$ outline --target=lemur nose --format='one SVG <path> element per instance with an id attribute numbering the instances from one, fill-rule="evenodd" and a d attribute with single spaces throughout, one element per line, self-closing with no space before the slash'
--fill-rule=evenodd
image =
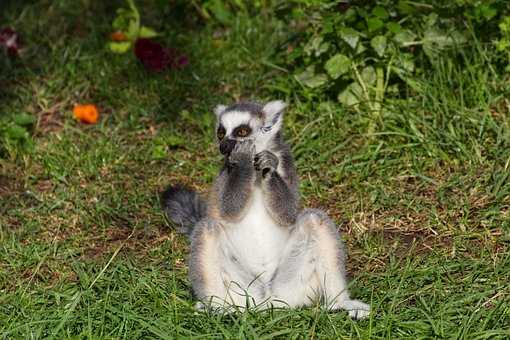
<path id="1" fill-rule="evenodd" d="M 225 155 L 231 153 L 236 143 L 236 140 L 229 139 L 225 139 L 220 142 L 220 150 L 221 154 Z"/>

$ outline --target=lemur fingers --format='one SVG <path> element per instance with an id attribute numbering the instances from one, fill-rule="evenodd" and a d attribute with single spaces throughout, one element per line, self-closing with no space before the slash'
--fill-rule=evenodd
<path id="1" fill-rule="evenodd" d="M 257 171 L 262 171 L 263 177 L 270 172 L 276 171 L 279 163 L 278 157 L 273 153 L 267 150 L 265 150 L 255 155 L 254 160 L 254 166 Z"/>
<path id="2" fill-rule="evenodd" d="M 234 164 L 247 161 L 251 161 L 251 160 L 253 156 L 255 147 L 254 146 L 253 141 L 249 140 L 245 140 L 247 141 L 238 141 L 234 147 L 234 148 L 229 157 L 230 164 Z"/>

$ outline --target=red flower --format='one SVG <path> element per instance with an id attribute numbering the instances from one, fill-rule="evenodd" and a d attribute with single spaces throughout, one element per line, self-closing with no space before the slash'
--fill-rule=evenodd
<path id="1" fill-rule="evenodd" d="M 18 56 L 20 47 L 21 47 L 20 40 L 19 36 L 15 30 L 10 27 L 5 27 L 0 30 L 0 47 L 3 47 L 7 52 L 9 56 L 13 57 Z"/>
<path id="2" fill-rule="evenodd" d="M 136 40 L 134 50 L 135 54 L 145 67 L 151 71 L 160 72 L 170 67 L 173 69 L 178 69 L 186 66 L 189 62 L 187 56 L 179 55 L 176 49 L 172 48 L 166 48 L 150 39 L 144 38 L 140 38 Z"/>
<path id="3" fill-rule="evenodd" d="M 157 72 L 161 72 L 169 66 L 171 62 L 171 58 L 170 51 L 159 44 L 149 39 L 144 38 L 140 38 L 136 40 L 134 52 L 137 57 L 147 69 Z"/>

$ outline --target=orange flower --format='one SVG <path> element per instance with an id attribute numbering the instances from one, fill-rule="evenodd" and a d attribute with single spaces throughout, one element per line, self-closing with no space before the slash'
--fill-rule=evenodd
<path id="1" fill-rule="evenodd" d="M 118 42 L 127 41 L 128 39 L 128 37 L 121 31 L 116 31 L 112 33 L 111 32 L 110 39 L 113 41 Z"/>
<path id="2" fill-rule="evenodd" d="M 98 120 L 99 116 L 99 113 L 97 107 L 93 104 L 83 104 L 85 105 L 76 104 L 73 109 L 73 113 L 75 118 L 83 123 L 91 124 L 95 124 Z"/>

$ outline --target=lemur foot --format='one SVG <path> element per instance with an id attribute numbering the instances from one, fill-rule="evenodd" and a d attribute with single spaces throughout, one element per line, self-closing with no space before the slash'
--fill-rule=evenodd
<path id="1" fill-rule="evenodd" d="M 208 312 L 212 314 L 224 314 L 222 315 L 233 313 L 237 311 L 243 311 L 242 307 L 235 307 L 231 305 L 225 304 L 215 303 L 209 304 L 205 304 L 202 302 L 197 302 L 195 305 L 195 310 L 198 312 Z"/>
<path id="2" fill-rule="evenodd" d="M 343 309 L 347 311 L 349 315 L 352 319 L 359 320 L 363 319 L 369 316 L 370 312 L 370 305 L 364 303 L 358 300 L 346 300 L 338 303 L 335 303 L 332 307 L 333 310 Z"/>
<path id="3" fill-rule="evenodd" d="M 202 302 L 197 302 L 195 305 L 195 309 L 200 312 L 203 312 L 207 310 L 207 306 Z"/>
<path id="4" fill-rule="evenodd" d="M 244 141 L 238 141 L 234 147 L 229 157 L 229 161 L 231 164 L 235 164 L 248 161 L 251 161 L 254 153 L 254 146 L 253 141 L 249 140 Z"/>
<path id="5" fill-rule="evenodd" d="M 254 160 L 254 166 L 257 171 L 261 171 L 263 177 L 264 177 L 271 172 L 276 171 L 279 163 L 278 157 L 273 153 L 267 150 L 265 150 L 255 155 Z"/>

